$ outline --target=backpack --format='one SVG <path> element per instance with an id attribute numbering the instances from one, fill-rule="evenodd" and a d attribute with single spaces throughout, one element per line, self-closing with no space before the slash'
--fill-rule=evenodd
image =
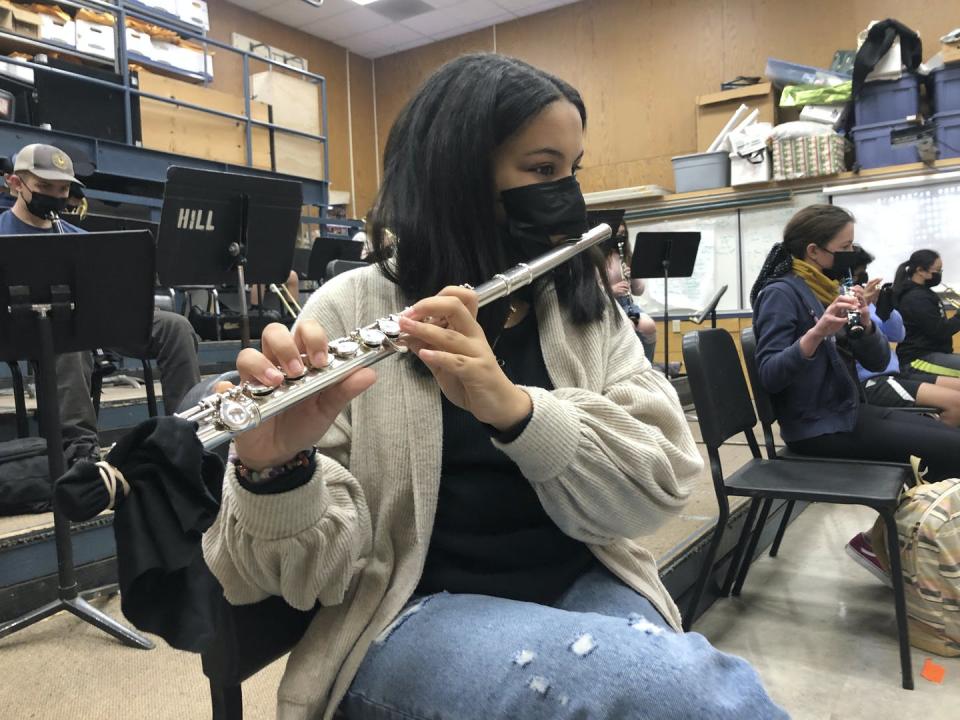
<path id="1" fill-rule="evenodd" d="M 4 516 L 46 512 L 51 510 L 52 485 L 49 475 L 46 441 L 42 438 L 30 437 L 0 442 L 0 516 Z"/>
<path id="2" fill-rule="evenodd" d="M 910 641 L 917 648 L 947 657 L 960 656 L 960 479 L 953 478 L 930 484 L 919 484 L 905 491 L 895 517 L 898 531 Z M 889 572 L 884 523 L 879 518 L 872 531 L 873 548 L 881 565 Z"/>

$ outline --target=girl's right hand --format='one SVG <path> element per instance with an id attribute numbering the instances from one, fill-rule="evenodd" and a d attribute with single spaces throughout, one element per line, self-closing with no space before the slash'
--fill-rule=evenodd
<path id="1" fill-rule="evenodd" d="M 255 471 L 287 462 L 299 452 L 312 446 L 324 435 L 337 416 L 353 398 L 374 384 L 377 375 L 371 368 L 362 368 L 336 384 L 325 389 L 235 438 L 236 451 L 243 465 Z M 303 375 L 304 368 L 300 353 L 305 354 L 313 366 L 322 368 L 326 363 L 328 343 L 326 334 L 317 321 L 305 319 L 297 323 L 294 333 L 280 323 L 272 323 L 264 329 L 261 339 L 262 352 L 249 348 L 242 350 L 237 359 L 237 368 L 243 381 L 276 387 L 283 383 L 285 374 L 292 377 Z"/>
<path id="2" fill-rule="evenodd" d="M 859 297 L 840 295 L 828 306 L 817 322 L 813 330 L 821 339 L 836 335 L 848 322 L 848 312 L 862 310 Z"/>

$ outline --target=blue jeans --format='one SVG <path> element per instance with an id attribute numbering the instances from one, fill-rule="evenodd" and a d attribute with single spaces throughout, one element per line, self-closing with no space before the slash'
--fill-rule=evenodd
<path id="1" fill-rule="evenodd" d="M 605 569 L 599 567 L 583 575 L 553 607 L 478 595 L 441 593 L 414 600 L 373 644 L 340 708 L 348 720 L 608 720 L 633 718 L 690 720 L 787 718 L 787 714 L 769 699 L 755 671 L 744 660 L 716 651 L 699 633 L 676 634 L 645 598 L 623 584 Z"/>

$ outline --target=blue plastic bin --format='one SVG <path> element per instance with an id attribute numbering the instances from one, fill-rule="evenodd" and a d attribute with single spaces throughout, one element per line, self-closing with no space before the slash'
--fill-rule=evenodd
<path id="1" fill-rule="evenodd" d="M 858 126 L 897 121 L 902 121 L 906 118 L 918 114 L 920 106 L 920 83 L 918 77 L 912 74 L 905 74 L 898 80 L 869 82 L 865 83 L 861 92 L 855 103 L 855 120 Z"/>
<path id="2" fill-rule="evenodd" d="M 936 140 L 940 159 L 960 157 L 960 110 L 952 112 L 940 113 L 933 115 L 932 120 L 936 125 Z"/>
<path id="3" fill-rule="evenodd" d="M 774 82 L 780 85 L 804 84 L 832 86 L 851 80 L 851 76 L 815 67 L 772 58 L 768 58 L 765 70 L 765 75 Z"/>
<path id="4" fill-rule="evenodd" d="M 932 74 L 933 84 L 933 95 L 932 112 L 936 114 L 960 111 L 960 64 L 952 64 Z"/>
<path id="5" fill-rule="evenodd" d="M 858 125 L 851 130 L 856 150 L 856 159 L 861 168 L 865 169 L 919 162 L 919 153 L 914 145 L 892 146 L 890 140 L 891 131 L 895 129 L 904 129 L 910 125 L 904 122 L 884 122 L 865 125 Z"/>

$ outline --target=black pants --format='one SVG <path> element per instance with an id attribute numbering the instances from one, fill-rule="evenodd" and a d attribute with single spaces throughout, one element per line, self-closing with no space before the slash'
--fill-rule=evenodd
<path id="1" fill-rule="evenodd" d="M 160 369 L 164 408 L 167 415 L 175 412 L 183 396 L 200 381 L 198 354 L 198 338 L 186 317 L 156 309 L 149 344 L 144 348 L 117 348 L 118 351 L 129 356 L 155 358 Z M 56 361 L 60 413 L 65 443 L 84 437 L 97 436 L 97 420 L 91 397 L 91 375 L 93 367 L 91 351 L 58 355 Z"/>
<path id="2" fill-rule="evenodd" d="M 856 427 L 850 432 L 836 433 L 786 443 L 791 450 L 800 454 L 832 458 L 857 459 L 908 463 L 911 454 L 926 462 L 929 472 L 925 479 L 934 482 L 947 478 L 960 477 L 960 429 L 950 427 L 931 417 L 887 408 L 860 404 Z"/>
<path id="3" fill-rule="evenodd" d="M 953 353 L 942 353 L 936 352 L 927 354 L 914 360 L 908 364 L 901 362 L 901 374 L 907 377 L 917 374 L 928 374 L 952 377 L 960 377 L 960 355 Z"/>

